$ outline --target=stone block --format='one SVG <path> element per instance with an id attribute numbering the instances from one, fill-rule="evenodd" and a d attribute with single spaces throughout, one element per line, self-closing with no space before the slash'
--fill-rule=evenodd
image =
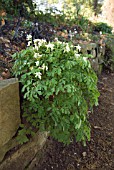
<path id="1" fill-rule="evenodd" d="M 0 150 L 0 162 L 2 162 L 7 152 L 19 145 L 17 140 L 15 137 L 13 140 L 12 138 L 9 142 L 8 140 L 8 143 L 7 143 L 3 146 L 2 147 Z"/>
<path id="2" fill-rule="evenodd" d="M 93 56 L 93 58 L 95 58 L 97 54 L 95 53 L 97 53 L 97 49 L 98 47 L 96 43 L 88 43 L 84 44 L 79 44 L 81 47 L 81 52 L 84 54 L 88 54 L 88 51 L 90 55 L 91 53 Z"/>
<path id="3" fill-rule="evenodd" d="M 91 65 L 95 72 L 98 72 L 99 69 L 98 58 L 94 58 L 96 59 L 90 59 L 90 61 Z"/>
<path id="4" fill-rule="evenodd" d="M 21 121 L 20 116 L 20 109 L 19 92 L 19 86 L 18 79 L 14 78 L 10 78 L 12 79 L 8 79 L 0 81 L 0 149 L 10 141 L 12 137 L 16 134 L 18 128 Z"/>
<path id="5" fill-rule="evenodd" d="M 36 155 L 38 158 L 38 154 L 40 158 L 41 153 L 42 155 L 41 150 L 45 143 L 49 133 L 45 132 L 37 132 L 33 138 L 31 138 L 31 140 L 27 143 L 22 145 L 19 149 L 14 152 L 8 157 L 0 164 L 0 170 L 22 170 L 26 169 L 33 170 L 34 165 L 35 166 L 34 162 Z"/>

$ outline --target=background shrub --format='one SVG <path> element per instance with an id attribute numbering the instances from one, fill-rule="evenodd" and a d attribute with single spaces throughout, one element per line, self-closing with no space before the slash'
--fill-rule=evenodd
<path id="1" fill-rule="evenodd" d="M 106 23 L 105 23 L 99 22 L 101 23 L 96 23 L 94 29 L 95 31 L 100 32 L 101 31 L 103 33 L 107 33 L 111 34 L 112 32 L 112 27 L 110 26 Z"/>

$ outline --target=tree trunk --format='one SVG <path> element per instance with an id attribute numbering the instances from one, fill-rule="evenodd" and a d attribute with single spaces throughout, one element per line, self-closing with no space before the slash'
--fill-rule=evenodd
<path id="1" fill-rule="evenodd" d="M 97 10 L 98 4 L 98 0 L 94 0 L 93 4 L 93 8 L 95 13 L 95 17 L 97 14 Z"/>
<path id="2" fill-rule="evenodd" d="M 106 22 L 112 26 L 114 29 L 114 0 L 105 0 L 103 5 L 102 12 L 104 18 Z"/>

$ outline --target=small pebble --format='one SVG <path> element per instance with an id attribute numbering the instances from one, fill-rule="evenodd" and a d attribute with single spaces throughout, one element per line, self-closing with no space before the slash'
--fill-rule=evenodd
<path id="1" fill-rule="evenodd" d="M 83 157 L 86 157 L 87 153 L 85 152 L 82 153 Z"/>

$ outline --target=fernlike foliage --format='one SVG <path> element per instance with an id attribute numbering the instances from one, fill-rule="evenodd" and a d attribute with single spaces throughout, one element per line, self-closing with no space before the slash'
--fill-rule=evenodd
<path id="1" fill-rule="evenodd" d="M 88 110 L 92 108 L 93 106 L 98 104 L 98 100 L 99 94 L 97 87 L 97 77 L 95 73 L 91 67 L 90 63 L 87 59 L 87 56 L 85 57 L 79 54 L 80 47 L 79 45 L 74 47 L 72 44 L 58 41 L 48 43 L 44 40 L 36 39 L 34 42 L 34 46 L 29 46 L 31 43 L 31 41 L 28 42 L 28 49 L 24 50 L 17 54 L 14 54 L 13 57 L 15 59 L 14 70 L 15 75 L 19 78 L 22 84 L 22 92 L 26 101 L 24 107 L 24 116 L 31 125 L 33 127 L 37 128 L 41 131 L 48 131 L 52 137 L 63 143 L 68 144 L 72 141 L 75 137 L 77 141 L 82 141 L 84 144 L 86 140 L 90 140 L 90 125 L 88 121 Z M 31 35 L 27 37 L 31 40 Z"/>

